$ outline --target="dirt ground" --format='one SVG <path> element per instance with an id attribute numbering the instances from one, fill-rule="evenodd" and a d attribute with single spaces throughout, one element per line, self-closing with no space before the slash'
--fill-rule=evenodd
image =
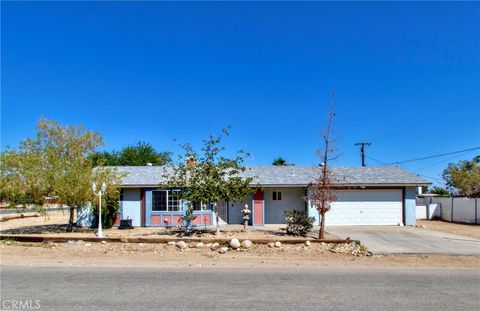
<path id="1" fill-rule="evenodd" d="M 379 255 L 355 257 L 350 254 L 332 253 L 329 245 L 313 244 L 308 247 L 301 244 L 284 245 L 280 248 L 270 248 L 265 245 L 254 245 L 251 249 L 240 251 L 229 250 L 226 254 L 220 254 L 207 248 L 189 248 L 181 250 L 175 246 L 169 246 L 165 244 L 121 243 L 71 243 L 22 243 L 10 241 L 1 241 L 0 246 L 0 265 L 58 266 L 130 267 L 252 267 L 256 266 L 269 267 L 285 267 L 289 266 L 314 267 L 333 267 L 337 266 L 368 267 L 461 267 L 480 268 L 480 256 L 420 256 L 398 255 L 387 256 Z"/>
<path id="2" fill-rule="evenodd" d="M 0 233 L 7 234 L 40 234 L 48 236 L 54 236 L 65 235 L 66 224 L 68 223 L 68 211 L 56 211 L 48 213 L 48 216 L 29 217 L 12 219 L 0 223 Z M 238 225 L 233 226 L 227 225 L 221 227 L 224 231 L 221 236 L 223 238 L 229 238 L 236 237 L 240 239 L 260 239 L 271 238 L 284 240 L 287 239 L 296 239 L 285 234 L 284 226 L 267 226 L 254 230 L 251 227 L 249 232 L 240 232 L 242 227 Z M 182 231 L 151 227 L 147 228 L 141 227 L 137 227 L 131 230 L 120 230 L 114 227 L 110 229 L 104 230 L 104 236 L 111 237 L 131 238 L 136 237 L 148 238 L 165 237 L 174 237 L 180 234 Z M 69 233 L 73 237 L 91 237 L 95 236 L 96 229 L 90 228 L 74 228 L 73 233 Z M 211 238 L 215 236 L 213 233 L 203 233 L 198 236 L 194 236 L 194 238 L 202 237 Z M 318 235 L 318 230 L 317 233 L 312 232 L 309 236 L 313 238 Z M 336 237 L 327 234 L 325 238 L 332 239 Z M 213 231 L 215 228 L 207 228 L 207 231 Z M 196 228 L 202 231 L 206 228 L 200 227 Z M 19 216 L 14 214 L 6 217 Z M 24 216 L 36 215 L 31 213 Z"/>
<path id="3" fill-rule="evenodd" d="M 372 267 L 413 267 L 473 267 L 480 268 L 480 256 L 453 256 L 433 255 L 429 256 L 401 255 L 379 255 L 356 257 L 350 254 L 332 253 L 328 244 L 324 245 L 315 243 L 308 247 L 301 244 L 284 245 L 280 248 L 270 248 L 265 245 L 254 245 L 251 249 L 240 251 L 229 250 L 225 255 L 206 248 L 189 248 L 182 250 L 165 244 L 133 243 L 23 243 L 3 240 L 0 244 L 0 265 L 81 266 L 129 267 L 137 266 L 168 267 L 190 266 L 194 267 L 209 266 L 218 267 L 287 266 L 322 267 L 337 266 Z M 0 223 L 0 233 L 44 234 L 49 236 L 64 235 L 68 214 L 59 211 L 50 213 L 48 217 L 37 217 L 14 219 Z M 109 237 L 154 237 L 169 236 L 173 241 L 176 237 L 174 233 L 158 228 L 136 228 L 132 230 L 119 230 L 114 228 L 104 231 Z M 479 227 L 464 225 L 428 221 L 419 223 L 433 230 L 453 230 L 447 232 L 479 238 Z M 266 228 L 245 233 L 233 232 L 223 232 L 221 238 L 237 237 L 241 239 L 267 238 L 289 239 L 280 228 Z M 77 237 L 94 236 L 95 230 L 78 228 L 71 235 Z"/>
<path id="4" fill-rule="evenodd" d="M 417 220 L 417 226 L 423 226 L 427 229 L 432 230 L 444 232 L 458 235 L 468 237 L 480 239 L 480 225 L 466 224 L 452 223 L 439 220 Z"/>

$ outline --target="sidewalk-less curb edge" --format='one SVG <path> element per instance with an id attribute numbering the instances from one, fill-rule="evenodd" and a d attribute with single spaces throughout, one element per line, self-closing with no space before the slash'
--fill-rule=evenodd
<path id="1" fill-rule="evenodd" d="M 142 238 L 134 237 L 130 238 L 110 237 L 99 238 L 95 237 L 62 236 L 23 235 L 16 234 L 0 234 L 0 240 L 11 240 L 21 242 L 64 242 L 81 240 L 87 242 L 103 242 L 101 241 L 116 243 L 167 243 L 170 241 L 199 242 L 208 243 L 226 243 L 230 242 L 231 238 L 180 238 L 176 237 L 166 238 Z M 308 238 L 294 239 L 263 239 L 253 238 L 249 240 L 256 244 L 267 244 L 273 242 L 279 241 L 284 244 L 296 244 L 303 243 L 308 240 L 312 243 L 334 243 L 338 244 L 355 242 L 357 244 L 361 244 L 359 240 L 331 239 L 322 239 L 322 240 L 313 238 L 309 239 Z M 244 241 L 248 239 L 240 239 Z"/>

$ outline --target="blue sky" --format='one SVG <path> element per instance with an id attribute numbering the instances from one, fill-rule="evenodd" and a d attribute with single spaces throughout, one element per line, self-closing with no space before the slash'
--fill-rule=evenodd
<path id="1" fill-rule="evenodd" d="M 52 118 L 64 124 L 82 124 L 103 134 L 107 150 L 117 149 L 140 140 L 150 142 L 159 150 L 179 151 L 172 139 L 194 143 L 228 125 L 232 126 L 231 135 L 225 142 L 228 150 L 245 149 L 252 154 L 246 163 L 252 165 L 270 164 L 275 157 L 281 156 L 298 165 L 315 165 L 319 162 L 314 152 L 321 144 L 319 133 L 325 122 L 331 91 L 336 90 L 336 107 L 337 149 L 343 154 L 334 165 L 360 165 L 360 156 L 355 141 L 372 141 L 366 155 L 387 163 L 480 146 L 480 3 L 389 2 L 355 3 L 309 2 L 299 3 L 277 2 L 197 2 L 193 3 L 149 2 L 136 3 L 122 2 L 1 2 L 1 146 L 16 146 L 20 140 L 33 135 L 40 117 Z M 420 174 L 437 178 L 448 161 L 472 158 L 478 151 L 453 156 L 409 163 L 404 167 Z M 366 164 L 379 165 L 369 159 Z"/>

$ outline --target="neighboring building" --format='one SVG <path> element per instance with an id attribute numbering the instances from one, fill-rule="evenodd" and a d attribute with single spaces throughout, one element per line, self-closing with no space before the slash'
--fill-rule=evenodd
<path id="1" fill-rule="evenodd" d="M 430 185 L 431 183 L 397 166 L 372 167 L 337 167 L 333 169 L 339 187 L 337 197 L 326 217 L 326 225 L 415 225 L 416 207 L 415 203 L 416 187 Z M 253 195 L 238 202 L 217 202 L 221 223 L 236 224 L 243 223 L 241 210 L 247 204 L 252 209 L 252 225 L 275 224 L 284 223 L 284 210 L 305 211 L 316 218 L 318 224 L 318 213 L 309 200 L 312 191 L 311 186 L 320 171 L 321 167 L 281 166 L 251 166 L 243 173 L 242 177 L 253 177 L 252 188 L 259 184 L 263 187 Z M 117 167 L 118 171 L 128 174 L 122 179 L 119 218 L 132 220 L 134 226 L 177 226 L 187 204 L 178 199 L 175 189 L 163 190 L 158 188 L 164 181 L 162 175 L 171 168 L 155 166 L 145 166 L 143 167 Z M 194 206 L 197 217 L 194 223 L 198 226 L 214 225 L 215 219 L 211 206 L 199 206 Z"/>

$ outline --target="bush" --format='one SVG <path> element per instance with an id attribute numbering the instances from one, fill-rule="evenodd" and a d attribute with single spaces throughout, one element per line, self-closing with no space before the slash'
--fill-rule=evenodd
<path id="1" fill-rule="evenodd" d="M 105 202 L 102 206 L 102 229 L 109 229 L 113 226 L 119 206 L 118 197 L 114 196 L 107 196 Z M 98 203 L 93 205 L 93 212 L 95 216 L 95 220 L 93 226 L 94 227 L 98 227 Z"/>
<path id="2" fill-rule="evenodd" d="M 287 234 L 297 236 L 306 236 L 312 229 L 315 221 L 315 217 L 309 217 L 305 212 L 301 211 L 291 210 L 293 211 L 285 211 L 284 213 L 287 224 Z"/>

